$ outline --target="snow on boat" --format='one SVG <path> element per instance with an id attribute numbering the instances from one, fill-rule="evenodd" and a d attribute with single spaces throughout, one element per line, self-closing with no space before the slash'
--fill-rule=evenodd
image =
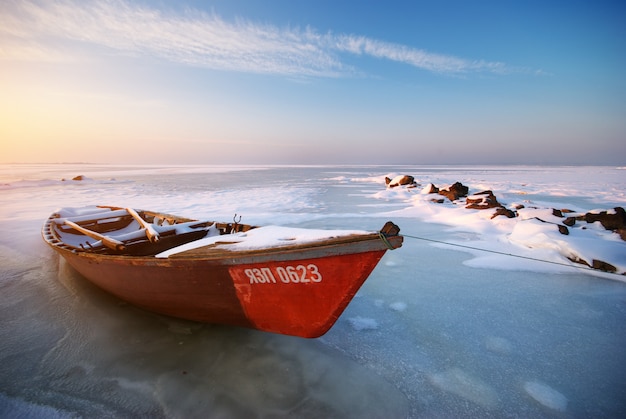
<path id="1" fill-rule="evenodd" d="M 402 246 L 403 239 L 396 225 L 389 221 L 379 232 L 344 230 L 318 230 L 274 226 L 258 227 L 244 224 L 194 220 L 169 214 L 118 207 L 92 206 L 83 208 L 66 208 L 53 213 L 46 221 L 42 230 L 43 239 L 77 271 L 97 286 L 136 306 L 158 313 L 196 321 L 245 327 L 282 334 L 313 338 L 321 336 L 329 330 L 378 263 L 386 251 Z"/>

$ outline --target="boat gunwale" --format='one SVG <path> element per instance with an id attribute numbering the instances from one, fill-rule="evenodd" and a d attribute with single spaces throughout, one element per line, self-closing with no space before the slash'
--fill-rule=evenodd
<path id="1" fill-rule="evenodd" d="M 362 234 L 352 234 L 325 238 L 325 239 L 296 244 L 288 244 L 276 246 L 241 250 L 220 248 L 220 245 L 238 243 L 228 241 L 229 234 L 222 234 L 225 240 L 161 258 L 154 255 L 147 255 L 141 256 L 133 255 L 98 253 L 76 248 L 63 242 L 54 228 L 57 213 L 53 213 L 46 221 L 42 229 L 42 236 L 49 245 L 61 251 L 80 257 L 97 260 L 111 260 L 141 262 L 155 264 L 189 261 L 210 261 L 248 259 L 258 257 L 282 255 L 287 256 L 286 260 L 290 259 L 289 254 L 305 251 L 323 251 L 329 249 L 337 248 L 337 254 L 348 253 L 357 253 L 364 251 L 388 249 L 388 244 L 382 240 L 380 232 L 369 232 Z M 166 217 L 184 222 L 212 223 L 208 221 L 202 221 L 154 211 L 142 211 L 153 216 Z M 374 242 L 379 241 L 379 246 L 372 245 L 371 248 L 354 251 L 350 245 L 362 244 L 369 241 Z M 402 246 L 403 236 L 399 235 L 386 236 L 386 240 L 394 242 L 393 249 Z M 247 230 L 257 227 L 255 226 L 239 224 Z M 229 225 L 226 223 L 211 222 L 215 225 Z"/>

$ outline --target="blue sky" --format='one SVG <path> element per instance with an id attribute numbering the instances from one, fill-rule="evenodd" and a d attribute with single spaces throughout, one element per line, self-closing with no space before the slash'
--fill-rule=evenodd
<path id="1" fill-rule="evenodd" d="M 156 1 L 4 1 L 0 5 L 0 135 L 3 151 L 0 162 L 56 162 L 81 161 L 102 163 L 279 164 L 626 164 L 626 24 L 626 5 L 616 1 L 339 1 L 277 1 L 223 0 L 178 2 Z"/>

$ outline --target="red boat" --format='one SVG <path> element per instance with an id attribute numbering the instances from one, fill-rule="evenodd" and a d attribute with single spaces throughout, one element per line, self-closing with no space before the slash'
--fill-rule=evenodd
<path id="1" fill-rule="evenodd" d="M 243 224 L 202 221 L 151 211 L 135 210 L 130 208 L 93 206 L 84 208 L 67 208 L 54 213 L 45 222 L 42 232 L 44 240 L 81 274 L 97 286 L 136 306 L 165 315 L 197 321 L 246 327 L 270 332 L 311 338 L 321 336 L 329 330 L 378 263 L 386 251 L 401 247 L 403 239 L 396 225 L 389 221 L 379 232 L 340 230 L 315 230 L 273 226 L 259 227 Z"/>

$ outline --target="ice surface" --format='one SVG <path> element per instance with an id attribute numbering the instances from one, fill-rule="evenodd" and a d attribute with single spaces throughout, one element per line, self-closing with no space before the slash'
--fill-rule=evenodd
<path id="1" fill-rule="evenodd" d="M 579 213 L 626 205 L 626 170 L 610 167 L 253 167 L 35 165 L 1 165 L 0 178 L 0 417 L 350 417 L 626 417 L 626 328 L 626 287 L 623 276 L 582 269 L 565 258 L 568 252 L 585 253 L 623 266 L 623 243 L 594 223 L 564 236 L 535 217 L 554 223 L 550 208 L 568 208 Z M 389 218 L 398 224 L 406 236 L 403 247 L 387 254 L 332 329 L 320 339 L 305 340 L 247 330 L 182 321 L 152 314 L 128 305 L 90 285 L 44 244 L 39 233 L 43 222 L 57 208 L 100 204 L 157 210 L 195 218 L 230 222 L 236 213 L 248 224 L 320 229 L 379 230 Z M 433 204 L 420 188 L 386 188 L 384 178 L 412 174 L 418 183 L 445 186 L 460 180 L 473 193 L 490 188 L 504 206 L 525 205 L 518 219 L 490 218 L 489 211 L 468 210 L 455 203 Z M 84 181 L 71 181 L 77 174 L 88 178 Z"/>

